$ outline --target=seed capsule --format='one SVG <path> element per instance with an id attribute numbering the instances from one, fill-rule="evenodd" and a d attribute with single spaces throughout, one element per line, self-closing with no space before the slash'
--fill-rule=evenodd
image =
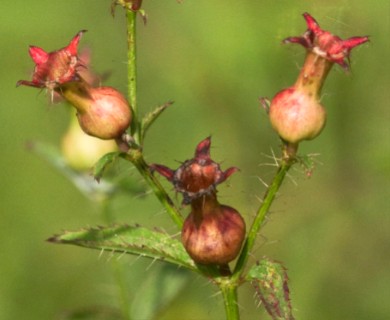
<path id="1" fill-rule="evenodd" d="M 245 223 L 239 212 L 233 208 L 228 206 L 219 204 L 214 193 L 200 198 L 191 203 L 192 210 L 190 214 L 186 219 L 183 226 L 181 238 L 185 249 L 195 262 L 202 264 L 212 264 L 221 265 L 226 264 L 235 259 L 239 254 L 245 235 Z"/>
<path id="2" fill-rule="evenodd" d="M 111 87 L 101 87 L 93 88 L 83 81 L 77 81 L 64 84 L 56 90 L 60 95 L 76 108 L 77 112 L 77 116 L 80 126 L 86 134 L 105 140 L 119 138 L 125 131 L 129 127 L 132 117 L 131 109 L 127 101 L 119 91 Z"/>

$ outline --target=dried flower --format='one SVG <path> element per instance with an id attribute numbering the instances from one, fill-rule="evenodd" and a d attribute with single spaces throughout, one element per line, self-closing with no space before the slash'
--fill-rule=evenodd
<path id="1" fill-rule="evenodd" d="M 78 76 L 77 72 L 80 67 L 84 67 L 77 55 L 77 48 L 81 37 L 87 30 L 82 30 L 75 35 L 67 47 L 47 53 L 41 48 L 34 46 L 30 46 L 29 53 L 35 64 L 35 68 L 33 74 L 32 81 L 23 80 L 17 81 L 17 86 L 23 85 L 41 88 L 46 88 L 52 90 L 67 82 L 77 80 Z"/>
<path id="2" fill-rule="evenodd" d="M 211 138 L 209 137 L 202 141 L 197 145 L 194 158 L 186 161 L 177 169 L 173 170 L 158 164 L 151 165 L 151 168 L 159 173 L 173 183 L 176 191 L 183 194 L 183 203 L 187 204 L 203 195 L 208 194 L 215 191 L 217 185 L 223 182 L 235 172 L 239 169 L 235 167 L 232 167 L 224 171 L 220 170 L 220 165 L 210 158 L 210 154 Z"/>

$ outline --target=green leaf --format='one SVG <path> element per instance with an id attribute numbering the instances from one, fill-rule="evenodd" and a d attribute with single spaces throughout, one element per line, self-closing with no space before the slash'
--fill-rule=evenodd
<path id="1" fill-rule="evenodd" d="M 250 281 L 254 287 L 259 298 L 263 303 L 267 311 L 274 320 L 293 320 L 292 309 L 289 295 L 288 280 L 286 270 L 281 263 L 267 259 L 263 259 L 250 269 L 246 277 L 246 280 Z"/>
<path id="2" fill-rule="evenodd" d="M 131 312 L 131 319 L 155 319 L 157 314 L 164 310 L 180 293 L 191 278 L 191 273 L 184 269 L 178 269 L 177 267 L 167 264 L 163 264 L 156 272 L 148 273 L 145 280 L 132 301 Z"/>
<path id="3" fill-rule="evenodd" d="M 144 136 L 151 125 L 158 117 L 164 110 L 173 104 L 173 101 L 169 101 L 158 107 L 156 109 L 151 112 L 147 114 L 143 117 L 141 125 L 142 131 L 142 137 L 144 137 Z"/>
<path id="4" fill-rule="evenodd" d="M 94 178 L 99 182 L 102 177 L 104 173 L 104 172 L 109 165 L 119 158 L 124 158 L 126 157 L 126 153 L 115 151 L 116 152 L 111 152 L 106 154 L 98 160 L 94 166 L 93 170 L 93 174 Z"/>
<path id="5" fill-rule="evenodd" d="M 187 268 L 199 272 L 193 261 L 188 255 L 180 241 L 174 239 L 168 234 L 155 230 L 151 230 L 139 226 L 135 226 L 121 225 L 123 226 L 106 227 L 88 228 L 77 231 L 66 231 L 60 235 L 56 235 L 48 239 L 49 242 L 67 244 L 71 244 L 84 247 L 102 250 L 106 250 L 112 252 L 121 252 L 169 262 L 179 266 Z"/>

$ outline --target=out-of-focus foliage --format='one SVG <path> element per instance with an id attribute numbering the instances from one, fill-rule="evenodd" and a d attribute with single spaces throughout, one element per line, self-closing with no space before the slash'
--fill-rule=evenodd
<path id="1" fill-rule="evenodd" d="M 302 319 L 388 319 L 390 315 L 389 230 L 390 133 L 389 2 L 384 0 L 372 1 L 227 1 L 185 0 L 179 4 L 174 0 L 156 1 L 144 0 L 144 8 L 149 17 L 147 25 L 139 24 L 139 107 L 144 114 L 169 100 L 176 101 L 151 127 L 145 142 L 145 156 L 148 161 L 175 167 L 175 161 L 189 159 L 197 142 L 209 135 L 213 135 L 213 156 L 228 166 L 238 166 L 241 170 L 219 194 L 224 203 L 237 207 L 250 222 L 265 188 L 260 181 L 269 181 L 274 171 L 272 153 L 278 154 L 278 142 L 258 101 L 261 96 L 271 97 L 282 88 L 292 84 L 303 61 L 304 50 L 296 46 L 282 46 L 281 39 L 304 33 L 306 26 L 301 14 L 309 11 L 323 27 L 343 37 L 370 34 L 371 42 L 352 53 L 350 75 L 335 67 L 327 79 L 322 100 L 328 111 L 328 125 L 317 140 L 302 144 L 301 153 L 320 153 L 313 175 L 309 180 L 298 167 L 281 191 L 253 255 L 254 259 L 265 256 L 281 261 L 287 266 L 295 317 Z M 173 234 L 178 232 L 153 196 L 142 194 L 119 195 L 102 214 L 100 206 L 89 201 L 60 173 L 26 148 L 26 141 L 38 141 L 58 145 L 69 121 L 67 107 L 61 104 L 50 105 L 47 93 L 30 88 L 15 88 L 16 80 L 29 78 L 33 65 L 28 54 L 28 45 L 37 45 L 49 51 L 62 47 L 78 30 L 89 29 L 79 44 L 92 49 L 92 67 L 99 73 L 109 72 L 111 77 L 103 83 L 126 93 L 126 50 L 124 13 L 117 7 L 115 18 L 110 15 L 111 1 L 3 1 L 1 6 L 0 33 L 2 41 L 0 52 L 0 122 L 1 169 L 0 208 L 0 319 L 59 319 L 70 310 L 82 310 L 96 306 L 120 308 L 114 274 L 118 264 L 128 272 L 129 300 L 160 269 L 155 264 L 128 256 L 119 259 L 87 249 L 53 245 L 43 241 L 58 231 L 113 222 L 136 223 L 149 227 L 158 226 Z M 159 315 L 159 319 L 183 319 L 183 314 L 191 314 L 192 319 L 224 319 L 222 301 L 213 296 L 214 288 L 195 275 L 178 299 Z M 257 309 L 250 286 L 244 286 L 239 293 L 243 319 L 268 318 L 264 310 Z M 142 180 L 124 161 L 118 160 L 112 169 L 114 174 Z"/>

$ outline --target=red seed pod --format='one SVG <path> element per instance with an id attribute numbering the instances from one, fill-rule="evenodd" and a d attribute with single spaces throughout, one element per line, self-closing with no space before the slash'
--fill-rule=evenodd
<path id="1" fill-rule="evenodd" d="M 221 170 L 220 165 L 210 158 L 211 137 L 208 137 L 197 145 L 194 158 L 186 161 L 176 170 L 170 169 L 162 165 L 155 164 L 151 165 L 151 169 L 155 170 L 172 182 L 176 191 L 183 194 L 183 203 L 188 204 L 193 200 L 210 193 L 215 192 L 217 185 L 225 181 L 231 175 L 239 169 L 233 166 L 225 171 Z"/>
<path id="2" fill-rule="evenodd" d="M 59 94 L 77 109 L 77 116 L 80 126 L 84 132 L 92 136 L 102 139 L 115 139 L 120 137 L 130 125 L 132 118 L 132 113 L 129 105 L 127 101 L 119 91 L 111 87 L 100 87 L 94 88 L 82 81 L 66 83 L 56 90 Z"/>
<path id="3" fill-rule="evenodd" d="M 77 55 L 77 48 L 82 35 L 87 31 L 83 30 L 76 34 L 76 35 L 66 47 L 49 53 L 38 47 L 34 46 L 30 46 L 29 53 L 35 64 L 35 68 L 33 74 L 32 81 L 21 80 L 17 82 L 17 86 L 22 85 L 30 86 L 40 88 L 47 88 L 52 90 L 65 83 L 77 79 L 77 70 L 83 66 Z"/>
<path id="4" fill-rule="evenodd" d="M 190 214 L 186 219 L 184 223 L 181 236 L 184 247 L 194 261 L 201 264 L 210 264 L 221 265 L 229 263 L 237 257 L 241 249 L 242 244 L 245 237 L 245 223 L 239 212 L 233 208 L 225 205 L 220 205 L 217 200 L 215 194 L 211 194 L 199 198 L 191 203 L 192 210 Z"/>

